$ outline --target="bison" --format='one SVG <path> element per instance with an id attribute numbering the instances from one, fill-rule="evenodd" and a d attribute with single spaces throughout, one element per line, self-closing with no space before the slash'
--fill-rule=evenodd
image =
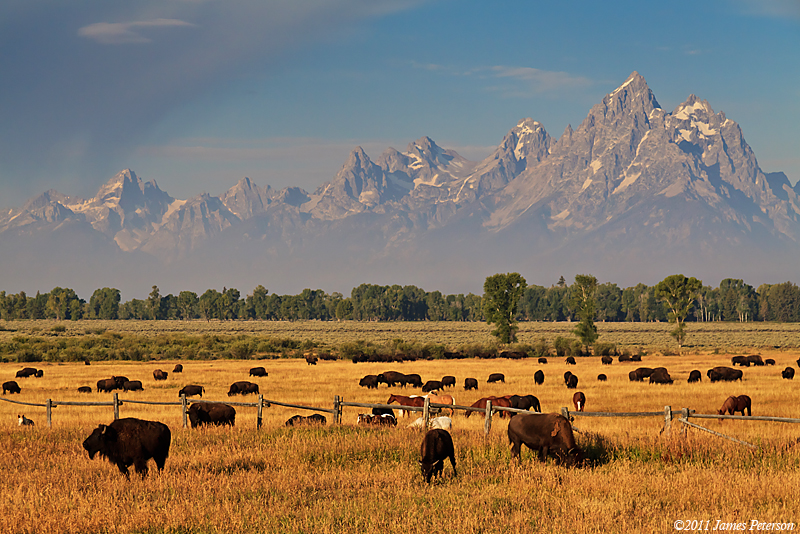
<path id="1" fill-rule="evenodd" d="M 153 374 L 154 380 L 158 381 L 162 381 L 167 379 L 168 373 L 160 369 L 158 369 L 153 371 Z"/>
<path id="2" fill-rule="evenodd" d="M 618 356 L 618 360 L 621 364 L 622 363 L 630 361 L 633 361 L 633 359 L 630 355 L 626 354 L 621 354 L 623 355 Z"/>
<path id="3" fill-rule="evenodd" d="M 584 392 L 576 392 L 573 396 L 572 400 L 576 410 L 577 411 L 583 412 L 584 410 L 586 400 Z"/>
<path id="4" fill-rule="evenodd" d="M 730 415 L 735 415 L 735 412 L 741 412 L 742 416 L 745 416 L 745 409 L 747 412 L 747 416 L 751 416 L 751 400 L 749 396 L 745 395 L 739 396 L 729 396 L 718 411 L 718 415 L 725 415 L 726 413 Z"/>
<path id="5" fill-rule="evenodd" d="M 732 360 L 731 361 L 733 366 L 738 365 L 748 367 L 750 366 L 750 362 L 747 356 L 735 356 L 730 359 Z"/>
<path id="6" fill-rule="evenodd" d="M 569 378 L 567 383 L 566 385 L 568 389 L 576 389 L 578 384 L 578 378 L 576 375 L 572 374 Z"/>
<path id="7" fill-rule="evenodd" d="M 205 391 L 203 386 L 199 385 L 187 385 L 182 388 L 179 392 L 179 398 L 185 395 L 187 397 L 198 395 L 202 397 Z"/>
<path id="8" fill-rule="evenodd" d="M 570 371 L 566 371 L 563 376 L 564 376 L 564 380 L 565 384 L 568 384 L 569 382 L 570 377 L 572 376 L 572 372 Z"/>
<path id="9" fill-rule="evenodd" d="M 368 389 L 377 389 L 378 385 L 378 379 L 377 375 L 366 375 L 359 381 L 359 386 L 364 387 Z"/>
<path id="10" fill-rule="evenodd" d="M 218 426 L 225 425 L 234 426 L 236 412 L 233 407 L 223 403 L 196 402 L 191 405 L 187 411 L 190 422 L 192 428 L 205 425 L 213 425 Z"/>
<path id="11" fill-rule="evenodd" d="M 576 365 L 576 362 L 574 357 L 572 356 L 570 356 L 566 358 L 565 363 L 569 365 Z"/>
<path id="12" fill-rule="evenodd" d="M 89 386 L 80 386 L 82 387 L 78 387 L 77 390 L 80 393 L 91 393 L 92 391 L 91 387 Z"/>
<path id="13" fill-rule="evenodd" d="M 509 399 L 510 407 L 519 409 L 528 410 L 532 409 L 537 412 L 541 412 L 541 407 L 538 398 L 533 395 L 527 394 L 529 395 L 511 395 L 504 397 Z M 509 415 L 514 416 L 515 412 L 510 412 Z M 497 401 L 493 401 L 494 404 Z"/>
<path id="14" fill-rule="evenodd" d="M 645 367 L 641 367 L 629 372 L 629 381 L 642 381 L 646 378 L 650 377 L 654 370 L 651 368 Z"/>
<path id="15" fill-rule="evenodd" d="M 711 382 L 722 381 L 731 381 L 742 380 L 743 372 L 732 368 L 720 366 L 721 367 L 715 367 L 707 371 L 707 375 Z"/>
<path id="16" fill-rule="evenodd" d="M 583 461 L 583 452 L 576 445 L 571 425 L 564 416 L 554 413 L 548 414 L 538 414 L 522 415 L 512 418 L 508 426 L 508 436 L 511 446 L 512 458 L 520 460 L 522 443 L 537 453 L 540 461 L 545 461 L 548 454 L 554 455 L 557 463 L 569 466 L 581 465 Z"/>
<path id="17" fill-rule="evenodd" d="M 770 365 L 774 366 L 776 362 L 775 361 L 775 360 L 771 358 L 768 358 L 764 360 L 765 365 Z"/>
<path id="18" fill-rule="evenodd" d="M 782 372 L 782 378 L 790 380 L 794 378 L 795 372 L 794 368 L 790 367 L 786 367 Z"/>
<path id="19" fill-rule="evenodd" d="M 2 387 L 4 396 L 8 391 L 10 395 L 15 393 L 20 395 L 21 389 L 16 381 L 8 381 L 3 383 Z"/>
<path id="20" fill-rule="evenodd" d="M 692 370 L 689 375 L 688 382 L 689 383 L 701 382 L 701 372 L 698 370 Z"/>
<path id="21" fill-rule="evenodd" d="M 124 376 L 112 376 L 112 380 L 114 380 L 116 384 L 116 389 L 123 389 L 123 386 L 125 382 L 129 381 L 129 378 Z"/>
<path id="22" fill-rule="evenodd" d="M 394 387 L 397 383 L 402 387 L 406 386 L 408 382 L 408 378 L 405 374 L 394 371 L 388 371 L 378 375 L 378 382 L 387 384 L 388 387 Z"/>
<path id="23" fill-rule="evenodd" d="M 457 476 L 454 447 L 451 435 L 446 430 L 440 429 L 432 429 L 427 432 L 424 437 L 421 446 L 421 459 L 419 461 L 422 473 L 427 483 L 431 482 L 432 477 L 442 474 L 445 459 L 449 458 L 453 469 L 453 475 Z"/>
<path id="24" fill-rule="evenodd" d="M 123 391 L 143 391 L 143 387 L 142 382 L 138 380 L 132 381 L 126 381 L 123 385 Z"/>
<path id="25" fill-rule="evenodd" d="M 602 374 L 598 374 L 597 380 L 600 381 L 604 382 L 607 381 L 607 375 L 600 373 Z"/>
<path id="26" fill-rule="evenodd" d="M 414 387 L 422 387 L 423 383 L 419 374 L 405 374 L 407 385 Z"/>
<path id="27" fill-rule="evenodd" d="M 649 384 L 672 384 L 673 380 L 665 367 L 659 367 L 654 369 L 652 373 L 649 377 Z"/>
<path id="28" fill-rule="evenodd" d="M 174 367 L 172 372 L 175 373 L 182 373 L 183 369 L 183 368 L 182 364 L 176 364 Z"/>
<path id="29" fill-rule="evenodd" d="M 541 364 L 547 364 L 547 358 L 545 357 L 539 357 L 538 359 L 538 363 Z"/>
<path id="30" fill-rule="evenodd" d="M 37 369 L 28 367 L 20 370 L 16 372 L 15 377 L 16 378 L 27 378 L 33 376 L 35 377 L 37 373 Z"/>
<path id="31" fill-rule="evenodd" d="M 613 359 L 611 356 L 605 355 L 601 357 L 601 363 L 604 365 L 610 365 L 613 363 Z"/>
<path id="32" fill-rule="evenodd" d="M 477 379 L 473 378 L 465 378 L 464 389 L 467 390 L 478 389 L 478 383 Z"/>
<path id="33" fill-rule="evenodd" d="M 748 362 L 753 365 L 758 366 L 764 366 L 765 364 L 760 355 L 750 355 L 746 357 Z"/>
<path id="34" fill-rule="evenodd" d="M 117 419 L 109 425 L 100 424 L 83 443 L 83 447 L 88 453 L 91 460 L 98 453 L 117 466 L 121 473 L 129 478 L 128 468 L 133 465 L 136 472 L 143 477 L 147 475 L 148 469 L 147 464 L 149 459 L 153 458 L 159 471 L 163 470 L 169 451 L 171 439 L 170 429 L 164 423 L 133 418 Z"/>
<path id="35" fill-rule="evenodd" d="M 264 367 L 254 367 L 249 370 L 249 376 L 262 377 L 266 377 L 269 375 L 268 374 Z"/>
<path id="36" fill-rule="evenodd" d="M 422 390 L 423 393 L 427 393 L 429 392 L 443 389 L 443 385 L 441 381 L 435 380 L 429 380 L 423 385 Z"/>
<path id="37" fill-rule="evenodd" d="M 543 384 L 545 376 L 542 370 L 537 370 L 534 374 L 534 380 L 535 384 L 539 385 Z"/>
<path id="38" fill-rule="evenodd" d="M 505 379 L 504 374 L 500 373 L 491 373 L 488 378 L 487 383 L 493 383 L 500 382 L 505 383 Z"/>
<path id="39" fill-rule="evenodd" d="M 456 381 L 456 380 L 455 376 L 447 375 L 448 376 L 443 376 L 441 380 L 442 388 L 449 387 L 455 387 Z"/>
<path id="40" fill-rule="evenodd" d="M 242 395 L 251 394 L 260 394 L 259 387 L 257 384 L 246 381 L 239 381 L 231 384 L 228 394 L 229 397 L 238 394 Z"/>
<path id="41" fill-rule="evenodd" d="M 316 356 L 312 355 L 306 355 L 305 358 L 307 365 L 317 365 L 318 359 Z"/>
<path id="42" fill-rule="evenodd" d="M 111 379 L 104 379 L 98 380 L 97 385 L 97 392 L 110 392 L 120 387 L 112 377 Z"/>

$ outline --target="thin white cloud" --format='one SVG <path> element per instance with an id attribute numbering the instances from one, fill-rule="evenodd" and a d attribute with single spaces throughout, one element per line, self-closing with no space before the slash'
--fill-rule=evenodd
<path id="1" fill-rule="evenodd" d="M 191 27 L 195 27 L 196 25 L 182 20 L 158 18 L 159 19 L 118 23 L 99 22 L 82 27 L 78 31 L 78 35 L 95 41 L 102 44 L 144 44 L 152 42 L 150 38 L 145 36 L 142 31 L 154 28 Z"/>
<path id="2" fill-rule="evenodd" d="M 552 92 L 568 88 L 586 87 L 593 85 L 594 82 L 587 78 L 570 74 L 566 72 L 558 71 L 550 71 L 528 67 L 500 66 L 494 66 L 490 68 L 496 77 L 501 78 L 508 78 L 520 81 L 525 82 L 533 92 L 538 93 Z"/>
<path id="3" fill-rule="evenodd" d="M 797 0 L 739 0 L 739 4 L 742 6 L 742 10 L 745 14 L 764 17 L 800 20 L 800 2 Z"/>

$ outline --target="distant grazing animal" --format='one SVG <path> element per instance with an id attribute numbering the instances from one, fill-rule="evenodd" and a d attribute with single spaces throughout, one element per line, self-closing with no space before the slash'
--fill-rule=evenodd
<path id="1" fill-rule="evenodd" d="M 394 401 L 403 406 L 419 407 L 423 407 L 425 402 L 425 398 L 418 396 L 407 396 L 397 395 L 391 394 L 386 404 L 392 404 Z M 409 411 L 405 409 L 405 413 L 404 415 L 408 416 Z"/>
<path id="2" fill-rule="evenodd" d="M 2 387 L 3 391 L 3 395 L 5 395 L 7 391 L 11 394 L 17 393 L 18 394 L 22 392 L 19 386 L 16 381 L 8 381 L 3 383 Z"/>
<path id="3" fill-rule="evenodd" d="M 295 415 L 285 422 L 285 426 L 294 426 L 306 424 L 319 424 L 324 425 L 327 421 L 323 415 L 319 414 L 314 414 L 307 416 Z"/>
<path id="4" fill-rule="evenodd" d="M 123 389 L 123 386 L 125 382 L 129 381 L 129 378 L 124 376 L 112 376 L 112 380 L 114 380 L 116 384 L 116 389 Z"/>
<path id="5" fill-rule="evenodd" d="M 487 383 L 493 383 L 500 382 L 505 383 L 505 379 L 504 374 L 500 373 L 491 373 L 488 378 Z"/>
<path id="6" fill-rule="evenodd" d="M 264 367 L 254 367 L 249 370 L 249 376 L 262 377 L 266 377 L 269 375 L 268 374 Z"/>
<path id="7" fill-rule="evenodd" d="M 539 357 L 538 359 L 538 363 L 543 364 L 547 364 L 547 358 L 545 357 Z"/>
<path id="8" fill-rule="evenodd" d="M 473 378 L 465 378 L 464 389 L 467 390 L 478 389 L 478 383 L 477 379 Z"/>
<path id="9" fill-rule="evenodd" d="M 228 395 L 229 397 L 238 394 L 242 395 L 251 394 L 258 394 L 260 393 L 258 384 L 253 383 L 246 381 L 238 381 L 230 385 Z"/>
<path id="10" fill-rule="evenodd" d="M 35 376 L 36 378 L 40 378 L 43 377 L 44 373 L 44 371 L 40 369 L 36 371 Z"/>
<path id="11" fill-rule="evenodd" d="M 37 369 L 28 367 L 20 370 L 16 372 L 15 378 L 27 378 L 32 376 L 36 377 Z"/>
<path id="12" fill-rule="evenodd" d="M 97 385 L 97 392 L 111 392 L 119 387 L 116 381 L 112 378 L 110 379 L 104 379 L 98 380 Z"/>
<path id="13" fill-rule="evenodd" d="M 182 364 L 176 364 L 174 367 L 172 372 L 175 373 L 182 373 L 183 369 L 183 368 Z"/>
<path id="14" fill-rule="evenodd" d="M 611 356 L 605 355 L 601 357 L 601 363 L 604 365 L 610 365 L 613 363 L 613 359 Z"/>
<path id="15" fill-rule="evenodd" d="M 655 371 L 651 368 L 645 367 L 640 367 L 633 371 L 629 372 L 629 381 L 642 381 L 647 378 Z"/>
<path id="16" fill-rule="evenodd" d="M 143 391 L 143 387 L 142 382 L 138 380 L 128 381 L 123 384 L 123 391 Z"/>
<path id="17" fill-rule="evenodd" d="M 764 366 L 765 364 L 760 355 L 750 355 L 746 357 L 748 362 L 753 365 L 758 366 Z"/>
<path id="18" fill-rule="evenodd" d="M 423 383 L 419 374 L 405 374 L 407 385 L 414 387 L 422 387 Z"/>
<path id="19" fill-rule="evenodd" d="M 583 392 L 576 392 L 573 396 L 572 400 L 576 410 L 577 411 L 583 412 L 584 410 L 586 400 L 585 396 Z"/>
<path id="20" fill-rule="evenodd" d="M 308 365 L 317 365 L 318 359 L 316 356 L 312 355 L 308 355 L 304 357 Z"/>
<path id="21" fill-rule="evenodd" d="M 394 371 L 388 371 L 378 375 L 378 383 L 386 383 L 390 387 L 394 387 L 397 383 L 402 387 L 406 386 L 408 382 L 407 376 L 405 374 Z"/>
<path id="22" fill-rule="evenodd" d="M 424 437 L 421 446 L 421 457 L 419 461 L 422 473 L 427 483 L 430 483 L 432 477 L 441 475 L 443 468 L 445 459 L 449 458 L 453 469 L 453 475 L 457 476 L 454 447 L 451 435 L 446 430 L 440 429 L 432 429 L 427 432 Z"/>
<path id="23" fill-rule="evenodd" d="M 658 367 L 660 368 L 655 368 L 649 378 L 649 384 L 672 384 L 673 380 L 669 374 L 666 368 L 662 367 Z"/>
<path id="24" fill-rule="evenodd" d="M 747 356 L 735 356 L 731 358 L 732 365 L 737 365 L 748 367 L 750 366 L 750 362 Z"/>
<path id="25" fill-rule="evenodd" d="M 84 364 L 87 365 L 91 365 L 89 360 L 88 359 L 84 359 Z"/>
<path id="26" fill-rule="evenodd" d="M 642 360 L 642 356 L 639 354 L 635 354 L 630 357 L 630 360 L 636 362 L 641 362 Z"/>
<path id="27" fill-rule="evenodd" d="M 359 382 L 359 386 L 364 387 L 368 389 L 377 389 L 378 385 L 378 379 L 377 375 L 365 375 Z"/>
<path id="28" fill-rule="evenodd" d="M 751 400 L 749 396 L 745 395 L 739 396 L 729 396 L 718 411 L 719 415 L 726 415 L 726 411 L 728 415 L 735 415 L 735 412 L 741 412 L 742 416 L 745 416 L 745 409 L 747 412 L 746 416 L 751 416 Z"/>
<path id="29" fill-rule="evenodd" d="M 711 382 L 722 381 L 731 381 L 742 380 L 743 372 L 729 367 L 719 366 L 721 367 L 715 367 L 707 371 L 707 375 Z"/>
<path id="30" fill-rule="evenodd" d="M 629 355 L 625 354 L 618 356 L 618 361 L 621 363 L 631 361 L 633 361 L 633 358 Z"/>
<path id="31" fill-rule="evenodd" d="M 568 384 L 569 382 L 570 377 L 573 375 L 571 371 L 566 371 L 563 376 L 564 376 L 564 380 L 565 384 Z"/>
<path id="32" fill-rule="evenodd" d="M 438 390 L 443 389 L 443 385 L 442 385 L 441 381 L 435 380 L 429 380 L 424 384 L 422 388 L 422 392 L 425 393 Z"/>
<path id="33" fill-rule="evenodd" d="M 554 455 L 557 463 L 569 466 L 581 465 L 583 461 L 583 452 L 576 445 L 571 425 L 565 417 L 559 414 L 551 413 L 549 414 L 539 414 L 523 415 L 512 418 L 508 426 L 508 436 L 511 447 L 512 460 L 516 459 L 520 460 L 521 447 L 523 443 L 530 449 L 537 452 L 539 460 L 544 462 L 548 454 Z"/>
<path id="34" fill-rule="evenodd" d="M 179 398 L 184 395 L 187 397 L 198 395 L 202 397 L 205 391 L 203 386 L 199 385 L 187 385 L 180 390 L 178 394 Z"/>
<path id="35" fill-rule="evenodd" d="M 574 374 L 569 377 L 569 379 L 567 383 L 567 388 L 569 389 L 573 389 L 577 388 L 578 382 L 578 377 Z"/>
<path id="36" fill-rule="evenodd" d="M 34 426 L 34 421 L 28 418 L 24 415 L 20 414 L 19 416 L 18 414 L 18 425 L 21 426 Z"/>
<path id="37" fill-rule="evenodd" d="M 168 373 L 162 370 L 158 369 L 153 371 L 153 374 L 154 380 L 158 381 L 162 381 L 167 379 Z"/>
<path id="38" fill-rule="evenodd" d="M 604 374 L 599 374 L 597 378 L 598 381 L 607 381 L 607 376 Z"/>
<path id="39" fill-rule="evenodd" d="M 455 399 L 450 395 L 445 394 L 443 395 L 429 395 L 428 399 L 430 403 L 450 405 L 450 406 L 455 405 Z M 444 411 L 449 409 L 451 417 L 454 413 L 454 408 L 443 408 Z"/>
<path id="40" fill-rule="evenodd" d="M 776 362 L 775 361 L 774 359 L 769 358 L 764 360 L 766 366 L 767 365 L 772 365 L 774 366 Z"/>
<path id="41" fill-rule="evenodd" d="M 77 389 L 77 391 L 80 393 L 91 393 L 92 391 L 91 387 L 87 386 L 82 386 Z"/>
<path id="42" fill-rule="evenodd" d="M 192 403 L 187 412 L 192 428 L 205 425 L 209 425 L 220 426 L 225 425 L 234 426 L 235 422 L 236 411 L 232 406 L 222 403 L 198 402 Z"/>
<path id="43" fill-rule="evenodd" d="M 133 465 L 136 472 L 143 477 L 148 473 L 147 461 L 153 458 L 159 471 L 163 470 L 169 451 L 171 439 L 170 429 L 163 423 L 132 418 L 114 420 L 110 425 L 99 425 L 83 443 L 83 447 L 88 453 L 91 460 L 98 453 L 117 466 L 121 473 L 129 478 L 128 468 Z"/>
<path id="44" fill-rule="evenodd" d="M 698 370 L 692 370 L 689 375 L 688 382 L 689 383 L 701 382 L 702 378 L 701 372 Z"/>
<path id="45" fill-rule="evenodd" d="M 565 363 L 569 365 L 576 365 L 576 362 L 574 357 L 572 356 L 570 356 L 566 358 Z"/>
<path id="46" fill-rule="evenodd" d="M 443 377 L 442 376 L 441 383 L 443 388 L 448 387 L 455 387 L 456 381 L 456 380 L 455 376 L 448 375 Z"/>
<path id="47" fill-rule="evenodd" d="M 473 408 L 477 408 L 483 411 L 486 409 L 487 401 L 491 401 L 493 407 L 511 407 L 511 403 L 507 398 L 501 397 L 489 396 L 491 397 L 485 397 L 475 402 L 470 406 Z M 465 417 L 469 418 L 473 411 L 471 410 L 465 412 Z M 506 411 L 499 411 L 500 417 L 505 417 Z"/>
<path id="48" fill-rule="evenodd" d="M 793 367 L 786 367 L 782 372 L 782 378 L 787 379 L 793 379 L 795 374 L 795 371 Z"/>
<path id="49" fill-rule="evenodd" d="M 503 397 L 509 400 L 510 407 L 518 409 L 528 410 L 532 409 L 537 412 L 541 412 L 541 407 L 538 398 L 533 395 L 527 394 L 529 395 L 510 395 Z M 510 416 L 517 415 L 513 412 L 509 412 Z"/>
<path id="50" fill-rule="evenodd" d="M 534 374 L 534 378 L 535 384 L 539 385 L 543 384 L 545 376 L 542 370 L 537 370 Z"/>

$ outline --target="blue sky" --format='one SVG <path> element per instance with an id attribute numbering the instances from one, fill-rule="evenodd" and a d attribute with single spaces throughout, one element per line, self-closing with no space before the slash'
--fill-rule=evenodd
<path id="1" fill-rule="evenodd" d="M 77 0 L 6 0 L 0 7 L 0 207 L 12 207 L 51 187 L 71 195 L 90 196 L 115 173 L 128 167 L 179 199 L 204 191 L 219 195 L 245 175 L 262 186 L 300 186 L 311 191 L 334 176 L 357 144 L 375 159 L 388 145 L 403 150 L 408 143 L 425 135 L 473 160 L 483 158 L 522 117 L 540 120 L 551 135 L 558 138 L 568 123 L 577 126 L 592 107 L 636 70 L 644 76 L 662 106 L 670 111 L 693 93 L 739 123 L 765 172 L 784 170 L 794 184 L 800 177 L 800 59 L 800 0 L 747 0 L 574 2 L 437 0 Z"/>

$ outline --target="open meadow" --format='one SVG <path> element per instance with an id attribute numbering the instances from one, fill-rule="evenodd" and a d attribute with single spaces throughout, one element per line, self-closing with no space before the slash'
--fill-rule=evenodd
<path id="1" fill-rule="evenodd" d="M 400 418 L 397 428 L 356 427 L 358 408 L 344 408 L 342 424 L 319 427 L 285 428 L 284 421 L 301 411 L 274 405 L 264 410 L 262 429 L 256 430 L 256 408 L 238 407 L 235 428 L 183 429 L 180 406 L 131 404 L 127 399 L 177 403 L 179 388 L 190 383 L 205 386 L 204 400 L 254 402 L 254 396 L 228 398 L 228 386 L 239 379 L 257 382 L 265 399 L 332 409 L 336 394 L 347 401 L 385 403 L 390 393 L 420 394 L 420 389 L 380 386 L 377 391 L 358 387 L 360 377 L 389 370 L 420 374 L 423 381 L 455 374 L 457 387 L 449 391 L 462 406 L 489 395 L 534 394 L 546 413 L 572 407 L 572 392 L 564 386 L 563 373 L 568 370 L 579 376 L 578 390 L 585 392 L 588 412 L 663 411 L 666 405 L 714 414 L 729 395 L 750 395 L 754 414 L 800 418 L 800 383 L 780 378 L 785 366 L 797 367 L 798 350 L 777 349 L 751 341 L 740 345 L 777 362 L 775 366 L 744 368 L 743 382 L 709 384 L 705 370 L 730 363 L 731 355 L 751 352 L 693 348 L 682 355 L 647 354 L 642 361 L 601 365 L 599 357 L 579 358 L 573 367 L 553 355 L 545 365 L 529 359 L 423 360 L 399 363 L 353 363 L 345 360 L 323 361 L 312 367 L 301 358 L 123 361 L 0 363 L 1 381 L 17 380 L 23 392 L 3 398 L 34 403 L 53 401 L 110 401 L 112 394 L 95 392 L 97 380 L 119 374 L 143 382 L 144 392 L 120 392 L 120 416 L 162 421 L 173 431 L 170 455 L 162 474 L 150 462 L 150 475 L 143 480 L 133 473 L 129 482 L 107 460 L 89 459 L 81 444 L 97 425 L 113 421 L 112 407 L 59 406 L 53 409 L 52 428 L 47 427 L 44 408 L 0 402 L 0 532 L 229 533 L 355 533 L 674 532 L 675 520 L 710 520 L 708 531 L 722 523 L 762 521 L 800 524 L 800 425 L 771 422 L 692 420 L 703 426 L 758 446 L 755 450 L 691 428 L 683 436 L 676 419 L 670 438 L 660 434 L 664 418 L 575 418 L 577 443 L 587 451 L 588 467 L 567 469 L 551 461 L 541 465 L 525 447 L 521 466 L 511 462 L 505 419 L 494 416 L 489 436 L 484 435 L 482 414 L 453 416 L 453 435 L 459 476 L 454 477 L 448 461 L 442 478 L 427 486 L 417 466 L 423 431 L 406 427 L 414 417 Z M 667 368 L 675 382 L 671 386 L 629 382 L 628 372 L 640 366 Z M 13 378 L 24 365 L 44 370 L 42 378 Z M 467 392 L 462 388 L 466 377 L 478 378 L 479 390 Z M 264 365 L 268 377 L 248 377 L 249 368 Z M 700 370 L 704 378 L 700 384 L 686 383 L 692 369 Z M 488 374 L 505 373 L 506 383 L 486 384 Z M 18 427 L 17 413 L 35 420 L 34 427 Z M 166 382 L 152 379 L 155 368 L 170 372 Z M 546 382 L 536 386 L 532 374 L 541 368 Z M 92 394 L 78 394 L 77 386 L 92 386 Z M 182 374 L 171 373 L 176 362 L 185 366 Z M 608 375 L 607 382 L 597 382 L 599 372 Z M 632 345 L 649 346 L 639 338 Z"/>

